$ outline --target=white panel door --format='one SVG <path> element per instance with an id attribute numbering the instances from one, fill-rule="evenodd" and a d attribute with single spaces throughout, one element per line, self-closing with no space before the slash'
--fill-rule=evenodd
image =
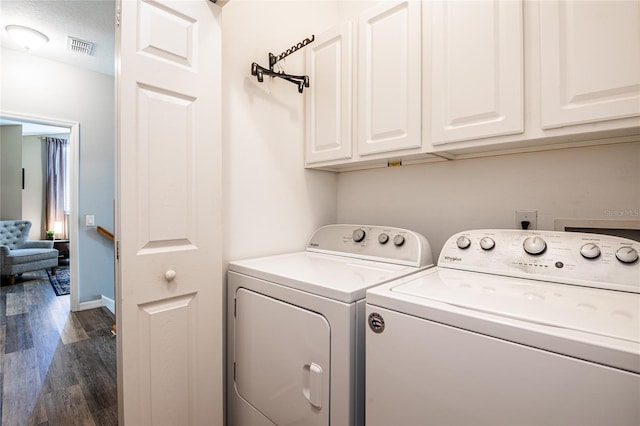
<path id="1" fill-rule="evenodd" d="M 421 1 L 404 1 L 402 2 L 390 2 L 363 12 L 359 17 L 358 42 L 358 151 L 362 155 L 421 147 Z"/>
<path id="2" fill-rule="evenodd" d="M 121 21 L 117 33 L 119 60 L 117 76 L 117 239 L 119 246 L 117 265 L 117 299 L 119 399 L 120 422 L 129 425 L 169 424 L 174 425 L 222 424 L 222 386 L 223 382 L 222 343 L 223 328 L 222 301 L 220 175 L 220 72 L 221 49 L 220 8 L 209 1 L 183 1 L 127 0 L 118 3 Z"/>
<path id="3" fill-rule="evenodd" d="M 330 325 L 322 315 L 246 289 L 240 288 L 236 293 L 235 340 L 235 361 L 234 370 L 236 387 L 239 395 L 276 425 L 298 425 L 302 426 L 329 425 L 330 347 Z"/>
<path id="4" fill-rule="evenodd" d="M 434 145 L 457 141 L 509 134 L 522 133 L 524 129 L 523 33 L 522 1 L 446 1 L 438 0 L 425 7 L 425 46 L 431 43 L 431 56 L 425 48 L 425 58 L 432 61 L 431 94 L 432 139 Z"/>
<path id="5" fill-rule="evenodd" d="M 307 47 L 305 52 L 306 68 L 311 83 L 306 95 L 306 163 L 310 164 L 326 161 L 350 158 L 352 154 L 353 110 L 352 106 L 353 86 L 352 64 L 353 60 L 353 31 L 351 22 L 347 22 L 316 37 L 315 42 Z"/>
<path id="6" fill-rule="evenodd" d="M 640 1 L 540 1 L 541 77 L 542 127 L 547 128 L 640 115 Z"/>

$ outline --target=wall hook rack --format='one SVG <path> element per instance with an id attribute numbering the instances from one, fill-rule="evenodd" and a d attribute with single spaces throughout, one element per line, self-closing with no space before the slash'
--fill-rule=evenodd
<path id="1" fill-rule="evenodd" d="M 254 62 L 251 66 L 251 75 L 257 77 L 258 82 L 263 82 L 264 76 L 265 75 L 272 77 L 278 77 L 291 82 L 297 85 L 299 93 L 303 93 L 304 87 L 309 87 L 309 77 L 305 75 L 301 76 L 287 74 L 283 72 L 278 72 L 273 70 L 274 65 L 281 60 L 307 45 L 315 40 L 315 36 L 312 34 L 311 39 L 307 38 L 281 53 L 280 55 L 275 55 L 269 52 L 269 69 L 265 68 Z"/>

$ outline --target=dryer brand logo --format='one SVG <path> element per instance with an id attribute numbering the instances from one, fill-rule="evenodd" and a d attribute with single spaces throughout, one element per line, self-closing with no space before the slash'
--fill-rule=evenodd
<path id="1" fill-rule="evenodd" d="M 462 258 L 455 256 L 445 256 L 444 259 L 451 262 L 462 261 Z"/>
<path id="2" fill-rule="evenodd" d="M 319 247 L 319 245 L 320 244 L 316 243 L 311 242 L 309 245 L 309 247 Z"/>
<path id="3" fill-rule="evenodd" d="M 385 323 L 384 320 L 380 314 L 376 313 L 371 313 L 368 318 L 368 322 L 370 327 L 373 332 L 378 333 L 378 334 L 383 332 L 385 327 Z"/>

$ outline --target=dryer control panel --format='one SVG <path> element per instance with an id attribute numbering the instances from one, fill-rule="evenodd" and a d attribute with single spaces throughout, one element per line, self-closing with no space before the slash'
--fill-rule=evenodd
<path id="1" fill-rule="evenodd" d="M 310 239 L 307 245 L 307 251 L 353 257 L 361 259 L 378 261 L 416 267 L 424 267 L 433 265 L 433 258 L 430 244 L 423 235 L 406 229 L 391 227 L 364 225 L 339 224 L 325 226 L 317 230 Z"/>
<path id="2" fill-rule="evenodd" d="M 640 293 L 640 242 L 608 235 L 554 231 L 506 230 L 474 230 L 461 232 L 453 236 L 445 243 L 438 261 L 438 266 L 449 268 L 577 285 Z"/>

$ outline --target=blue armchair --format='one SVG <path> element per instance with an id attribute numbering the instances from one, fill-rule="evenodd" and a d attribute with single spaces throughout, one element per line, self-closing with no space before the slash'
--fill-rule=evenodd
<path id="1" fill-rule="evenodd" d="M 53 248 L 53 241 L 41 240 L 43 241 L 28 241 L 29 232 L 32 225 L 30 221 L 18 220 L 13 221 L 0 221 L 0 275 L 9 277 L 9 284 L 15 284 L 15 277 L 25 272 L 33 271 L 42 269 L 51 268 L 52 274 L 56 274 L 56 269 L 58 265 L 58 250 Z"/>

